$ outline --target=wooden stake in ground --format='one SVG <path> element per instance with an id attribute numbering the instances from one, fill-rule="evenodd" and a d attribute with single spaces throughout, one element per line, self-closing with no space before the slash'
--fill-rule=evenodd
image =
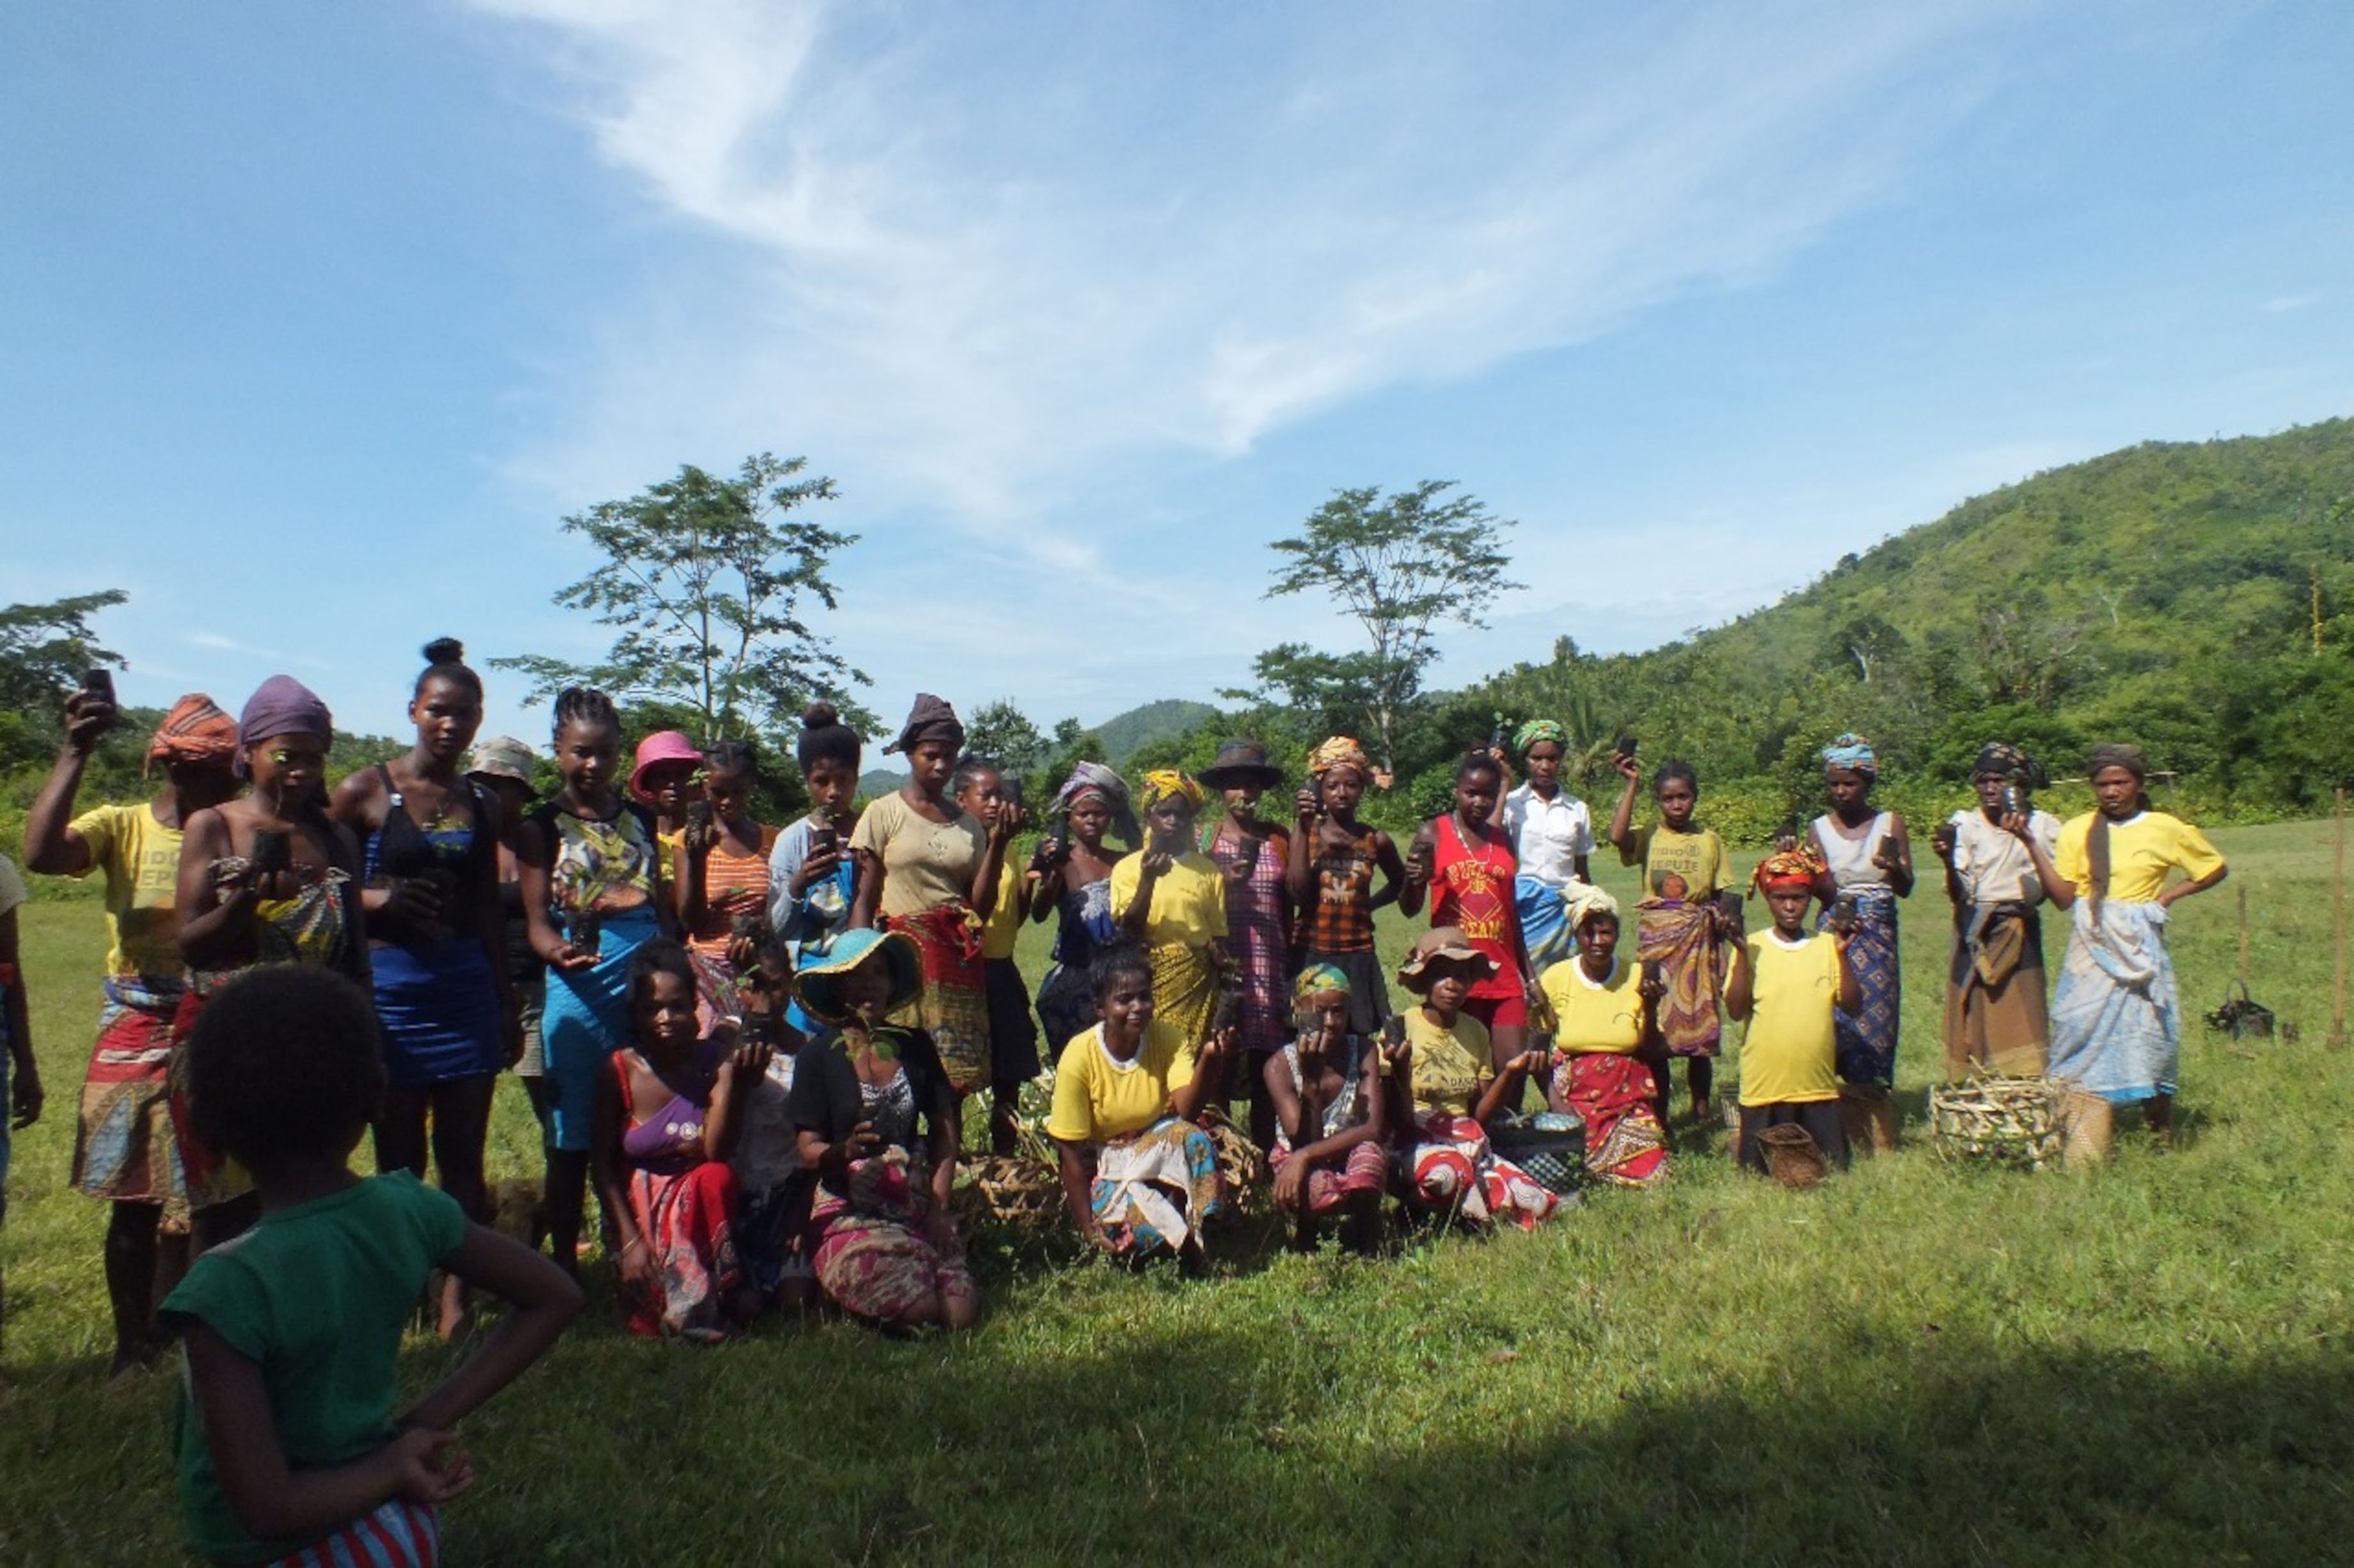
<path id="1" fill-rule="evenodd" d="M 2346 820 L 2347 789 L 2341 782 L 2335 789 L 2335 863 L 2333 900 L 2335 943 L 2335 977 L 2333 1018 L 2327 1043 L 2331 1049 L 2343 1049 L 2348 1045 L 2347 1021 L 2347 1000 L 2348 980 L 2346 916 Z"/>
<path id="2" fill-rule="evenodd" d="M 2249 993 L 2251 976 L 2251 939 L 2246 884 L 2243 880 L 2237 889 L 2239 939 L 2239 979 L 2243 996 Z"/>

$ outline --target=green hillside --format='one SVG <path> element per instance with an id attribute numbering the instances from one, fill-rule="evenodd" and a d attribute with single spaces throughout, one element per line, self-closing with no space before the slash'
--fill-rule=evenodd
<path id="1" fill-rule="evenodd" d="M 1893 768 L 1955 779 L 1983 740 L 2000 734 L 2041 748 L 2064 775 L 2092 739 L 2134 738 L 2204 800 L 2238 814 L 2312 808 L 2354 764 L 2354 688 L 2348 652 L 2354 609 L 2354 420 L 2338 419 L 2269 436 L 2196 443 L 2147 443 L 2009 485 L 1842 561 L 1808 588 L 1729 624 L 1641 654 L 1598 658 L 1578 652 L 1570 626 L 1550 662 L 1522 665 L 1435 705 L 1432 726 L 1454 744 L 1491 712 L 1554 714 L 1596 739 L 1633 728 L 1647 757 L 1686 756 L 1715 778 L 1803 776 L 1822 739 L 1844 728 L 1870 734 Z"/>
<path id="2" fill-rule="evenodd" d="M 1130 709 L 1093 728 L 1101 741 L 1107 758 L 1116 764 L 1125 764 L 1141 748 L 1152 743 L 1183 736 L 1217 718 L 1220 710 L 1205 703 L 1166 698 Z"/>

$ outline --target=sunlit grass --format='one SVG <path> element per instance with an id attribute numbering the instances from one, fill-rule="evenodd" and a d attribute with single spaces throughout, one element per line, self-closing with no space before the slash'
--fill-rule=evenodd
<path id="1" fill-rule="evenodd" d="M 2179 906 L 2174 938 L 2188 1013 L 2181 1143 L 2166 1152 L 2127 1135 L 2106 1170 L 2036 1176 L 1945 1166 L 1921 1140 L 1805 1195 L 1738 1177 L 1692 1128 L 1664 1192 L 1601 1194 L 1537 1234 L 1421 1242 L 1381 1263 L 1281 1256 L 1248 1230 L 1225 1240 L 1217 1280 L 1044 1262 L 990 1265 L 991 1314 L 972 1334 L 894 1342 L 848 1325 L 782 1326 L 712 1352 L 629 1340 L 603 1295 L 549 1362 L 469 1425 L 482 1484 L 445 1521 L 453 1563 L 1515 1560 L 1819 1563 L 2344 1562 L 2353 1533 L 2348 1227 L 2354 1185 L 2340 1143 L 2354 1106 L 2354 1056 L 2325 1050 L 2330 980 L 2327 827 L 2300 824 L 2217 833 L 2237 869 L 2222 890 Z M 10 1319 L 0 1400 L 0 1563 L 146 1564 L 182 1557 L 167 1445 L 170 1377 L 109 1390 L 98 1206 L 61 1189 L 95 1000 L 96 915 L 88 904 L 30 907 L 26 953 L 52 1109 L 18 1144 L 5 1255 Z M 1946 924 L 1934 884 L 1908 906 L 1903 1089 L 1916 1102 L 1935 1070 Z M 2301 1027 L 2298 1043 L 2221 1040 L 2196 1026 L 2237 966 L 2237 887 L 2250 892 L 2256 994 Z M 528 1113 L 505 1089 L 493 1160 L 504 1173 L 535 1165 Z M 420 1339 L 406 1370 L 421 1385 L 451 1354 Z"/>

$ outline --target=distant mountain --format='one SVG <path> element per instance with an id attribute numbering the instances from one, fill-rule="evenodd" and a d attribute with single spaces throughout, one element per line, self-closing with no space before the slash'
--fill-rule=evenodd
<path id="1" fill-rule="evenodd" d="M 898 789 L 907 783 L 909 776 L 906 771 L 885 768 L 875 768 L 863 773 L 857 781 L 856 793 L 860 799 L 873 800 Z"/>
<path id="2" fill-rule="evenodd" d="M 1124 763 L 1140 748 L 1154 741 L 1187 736 L 1220 712 L 1209 704 L 1178 699 L 1164 699 L 1136 707 L 1092 727 L 1102 741 L 1109 761 L 1116 765 Z"/>

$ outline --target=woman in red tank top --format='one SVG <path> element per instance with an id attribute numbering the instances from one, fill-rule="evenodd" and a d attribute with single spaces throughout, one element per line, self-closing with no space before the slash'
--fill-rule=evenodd
<path id="1" fill-rule="evenodd" d="M 1414 839 L 1399 906 L 1410 916 L 1419 911 L 1426 891 L 1430 895 L 1432 927 L 1456 926 L 1494 964 L 1493 973 L 1472 987 L 1463 1010 L 1488 1027 L 1496 1061 L 1506 1061 L 1522 1053 L 1527 1044 L 1529 970 L 1515 901 L 1516 857 L 1507 838 L 1490 822 L 1502 788 L 1501 766 L 1487 752 L 1473 752 L 1466 757 L 1456 772 L 1454 812 L 1425 823 Z"/>

